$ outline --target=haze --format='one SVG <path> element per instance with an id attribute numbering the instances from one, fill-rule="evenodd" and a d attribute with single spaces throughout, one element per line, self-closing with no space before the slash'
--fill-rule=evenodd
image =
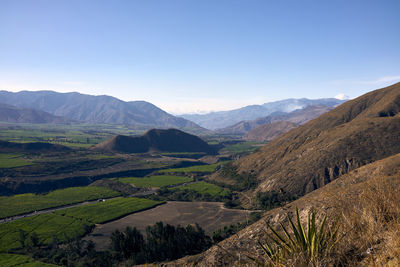
<path id="1" fill-rule="evenodd" d="M 400 80 L 400 58 L 398 46 L 400 42 L 400 1 L 176 1 L 0 1 L 0 90 L 16 91 L 25 90 L 52 90 L 60 92 L 77 91 L 83 93 L 99 95 L 103 94 L 115 96 L 123 100 L 146 100 L 174 114 L 204 112 L 215 110 L 224 110 L 288 98 L 356 97 L 371 90 L 388 85 Z"/>

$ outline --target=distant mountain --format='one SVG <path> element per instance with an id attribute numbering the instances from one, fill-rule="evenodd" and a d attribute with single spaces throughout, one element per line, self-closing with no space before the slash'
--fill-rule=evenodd
<path id="1" fill-rule="evenodd" d="M 277 112 L 287 113 L 299 109 L 303 109 L 308 106 L 313 105 L 320 105 L 330 107 L 334 107 L 345 102 L 344 100 L 340 100 L 333 98 L 316 99 L 314 100 L 304 98 L 300 99 L 288 99 L 280 101 L 266 103 L 262 105 L 251 105 L 238 109 L 227 111 L 213 112 L 206 114 L 186 114 L 179 116 L 196 123 L 205 128 L 213 130 L 224 128 L 244 120 L 252 120 L 270 115 Z"/>
<path id="2" fill-rule="evenodd" d="M 310 105 L 303 109 L 299 109 L 288 113 L 276 112 L 268 116 L 260 118 L 250 121 L 242 121 L 231 126 L 215 131 L 220 134 L 239 135 L 243 135 L 256 128 L 261 125 L 268 124 L 285 121 L 286 122 L 290 122 L 299 125 L 303 124 L 327 112 L 333 108 L 332 106 L 316 105 Z"/>
<path id="3" fill-rule="evenodd" d="M 255 192 L 278 191 L 283 190 L 288 193 L 299 196 L 303 195 L 327 184 L 344 174 L 363 165 L 400 153 L 400 82 L 391 86 L 378 90 L 373 91 L 355 99 L 347 102 L 303 125 L 296 128 L 272 141 L 263 147 L 259 151 L 239 160 L 235 165 L 239 172 L 250 173 L 259 179 L 259 184 Z"/>
<path id="4" fill-rule="evenodd" d="M 205 131 L 194 123 L 183 118 L 179 118 L 167 113 L 154 105 L 144 101 L 136 101 L 126 102 L 110 96 L 95 96 L 82 94 L 74 92 L 72 93 L 60 93 L 52 91 L 23 91 L 16 93 L 5 91 L 0 91 L 0 103 L 4 103 L 23 108 L 35 108 L 55 115 L 82 122 L 116 124 L 133 125 L 144 128 L 165 127 L 172 127 L 182 129 L 194 129 L 197 131 Z"/>
<path id="5" fill-rule="evenodd" d="M 62 117 L 52 115 L 52 114 L 39 110 L 31 108 L 19 108 L 11 105 L 0 103 L 0 122 L 34 123 L 65 123 L 72 122 L 72 120 L 69 120 Z"/>
<path id="6" fill-rule="evenodd" d="M 134 137 L 119 135 L 96 145 L 93 149 L 95 150 L 128 153 L 142 153 L 155 151 L 158 152 L 196 152 L 215 153 L 214 149 L 204 141 L 198 137 L 176 129 L 153 129 L 138 137 Z"/>
<path id="7" fill-rule="evenodd" d="M 244 139 L 248 141 L 252 141 L 263 142 L 270 141 L 291 130 L 299 126 L 299 125 L 294 123 L 285 121 L 280 121 L 282 122 L 277 122 L 269 124 L 264 124 L 257 127 L 246 134 L 243 138 Z"/>

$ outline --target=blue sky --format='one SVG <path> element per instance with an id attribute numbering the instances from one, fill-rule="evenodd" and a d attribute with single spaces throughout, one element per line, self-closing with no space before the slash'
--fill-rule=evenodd
<path id="1" fill-rule="evenodd" d="M 288 98 L 306 97 L 310 98 L 333 97 L 340 93 L 354 97 L 375 89 L 400 81 L 400 1 L 379 0 L 313 1 L 265 0 L 261 1 L 187 0 L 183 1 L 165 0 L 128 0 L 124 1 L 60 0 L 40 1 L 0 0 L 0 90 L 18 91 L 23 90 L 53 90 L 61 92 L 75 91 L 96 95 L 107 94 L 126 100 L 146 100 L 172 113 L 179 113 L 229 109 Z"/>

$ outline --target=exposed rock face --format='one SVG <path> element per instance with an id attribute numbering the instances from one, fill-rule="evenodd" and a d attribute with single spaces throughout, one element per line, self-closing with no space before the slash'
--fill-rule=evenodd
<path id="1" fill-rule="evenodd" d="M 166 130 L 160 129 L 151 129 L 143 135 L 139 137 L 134 137 L 118 135 L 95 146 L 94 149 L 97 150 L 110 151 L 126 153 L 143 153 L 152 151 L 165 152 L 203 152 L 211 154 L 215 152 L 213 148 L 204 141 L 198 137 L 176 129 L 170 129 Z"/>
<path id="2" fill-rule="evenodd" d="M 340 176 L 358 167 L 395 154 L 400 153 L 400 82 L 389 87 L 371 92 L 351 101 L 345 103 L 331 111 L 283 135 L 266 145 L 259 151 L 242 159 L 235 163 L 239 172 L 247 172 L 256 175 L 259 181 L 259 185 L 255 191 L 284 190 L 292 194 L 301 196 L 325 185 Z"/>

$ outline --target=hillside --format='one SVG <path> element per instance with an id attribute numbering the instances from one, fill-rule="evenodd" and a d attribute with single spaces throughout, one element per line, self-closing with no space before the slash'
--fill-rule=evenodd
<path id="1" fill-rule="evenodd" d="M 6 104 L 0 103 L 0 122 L 23 123 L 67 123 L 73 121 L 57 116 L 55 116 L 49 113 L 39 110 L 31 108 L 20 108 Z"/>
<path id="2" fill-rule="evenodd" d="M 197 136 L 192 135 L 176 129 L 153 129 L 138 137 L 133 137 L 120 135 L 116 136 L 97 145 L 93 148 L 94 150 L 109 151 L 127 153 L 142 153 L 155 151 L 160 152 L 198 152 L 213 153 L 215 152 L 213 148 Z"/>
<path id="3" fill-rule="evenodd" d="M 47 143 L 41 142 L 19 143 L 17 143 L 5 141 L 0 140 L 0 152 L 4 153 L 5 152 L 27 152 L 31 153 L 40 152 L 56 152 L 67 151 L 71 150 L 68 147 L 56 144 Z"/>
<path id="4" fill-rule="evenodd" d="M 358 221 L 365 227 L 369 227 L 370 213 L 379 214 L 372 208 L 378 208 L 379 204 L 386 205 L 386 212 L 390 213 L 397 207 L 388 206 L 396 203 L 391 202 L 383 204 L 376 201 L 389 201 L 398 200 L 398 195 L 389 196 L 400 189 L 400 154 L 395 155 L 363 166 L 343 175 L 331 183 L 304 196 L 299 199 L 284 206 L 266 212 L 262 219 L 236 234 L 212 247 L 204 253 L 194 256 L 190 256 L 177 261 L 172 266 L 185 266 L 194 263 L 198 266 L 236 266 L 243 265 L 256 266 L 256 264 L 245 255 L 256 257 L 263 254 L 258 241 L 265 242 L 265 234 L 267 230 L 266 221 L 275 226 L 280 222 L 287 223 L 287 214 L 295 214 L 295 209 L 299 208 L 301 216 L 304 220 L 311 208 L 317 209 L 322 213 L 328 213 L 334 219 L 337 213 L 344 213 L 351 225 L 346 225 L 345 219 L 341 221 L 341 230 L 345 236 L 349 236 L 349 240 L 343 239 L 339 244 L 338 252 L 348 253 L 349 259 L 344 260 L 357 261 L 350 266 L 398 266 L 400 259 L 393 256 L 393 249 L 399 249 L 392 243 L 397 241 L 392 239 L 398 232 L 391 233 L 390 230 L 398 230 L 398 228 L 384 230 L 380 228 L 376 229 L 380 233 L 369 240 L 370 236 L 366 235 L 366 229 L 356 232 L 353 226 Z M 367 242 L 369 246 L 374 245 L 374 252 L 368 256 L 381 260 L 371 265 L 358 262 L 369 258 L 353 256 L 363 253 L 369 247 L 352 247 L 358 242 Z M 366 218 L 362 218 L 361 214 L 353 214 L 357 210 Z M 346 233 L 346 227 L 353 227 Z"/>
<path id="5" fill-rule="evenodd" d="M 190 129 L 200 131 L 206 131 L 194 123 L 185 119 L 176 117 L 162 110 L 150 103 L 143 101 L 136 101 L 126 102 L 110 96 L 95 96 L 76 93 L 59 93 L 51 91 L 23 91 L 15 93 L 6 91 L 0 91 L 0 102 L 23 108 L 35 108 L 49 113 L 55 115 L 82 122 L 116 124 L 131 125 L 144 128 L 159 127 L 173 127 L 183 129 Z"/>
<path id="6" fill-rule="evenodd" d="M 243 138 L 244 139 L 248 141 L 250 141 L 265 142 L 270 141 L 291 130 L 299 126 L 297 124 L 290 122 L 284 121 L 280 121 L 282 122 L 277 122 L 269 124 L 265 124 L 261 125 L 247 133 Z"/>
<path id="7" fill-rule="evenodd" d="M 301 98 L 303 99 L 289 99 L 267 103 L 260 105 L 252 105 L 237 109 L 227 111 L 213 112 L 206 114 L 185 114 L 180 116 L 194 122 L 205 128 L 213 130 L 220 129 L 233 125 L 242 121 L 255 120 L 255 119 L 268 116 L 274 113 L 288 113 L 299 109 L 303 109 L 309 106 L 315 105 L 319 105 L 332 108 L 344 102 L 343 100 L 339 100 L 334 98 L 318 99 L 313 100 L 311 99 Z"/>
<path id="8" fill-rule="evenodd" d="M 221 134 L 236 135 L 243 135 L 261 125 L 284 121 L 294 123 L 299 125 L 307 122 L 329 111 L 334 108 L 332 106 L 316 105 L 311 105 L 301 109 L 295 110 L 288 113 L 276 112 L 268 116 L 249 121 L 243 121 L 222 129 L 216 131 Z"/>
<path id="9" fill-rule="evenodd" d="M 373 91 L 358 98 L 347 102 L 325 114 L 283 135 L 266 145 L 257 152 L 246 157 L 235 163 L 238 173 L 250 173 L 258 179 L 259 183 L 254 192 L 262 192 L 274 190 L 278 191 L 283 190 L 292 195 L 301 196 L 327 184 L 344 174 L 359 167 L 395 154 L 400 153 L 400 82 L 393 85 L 379 90 Z"/>

